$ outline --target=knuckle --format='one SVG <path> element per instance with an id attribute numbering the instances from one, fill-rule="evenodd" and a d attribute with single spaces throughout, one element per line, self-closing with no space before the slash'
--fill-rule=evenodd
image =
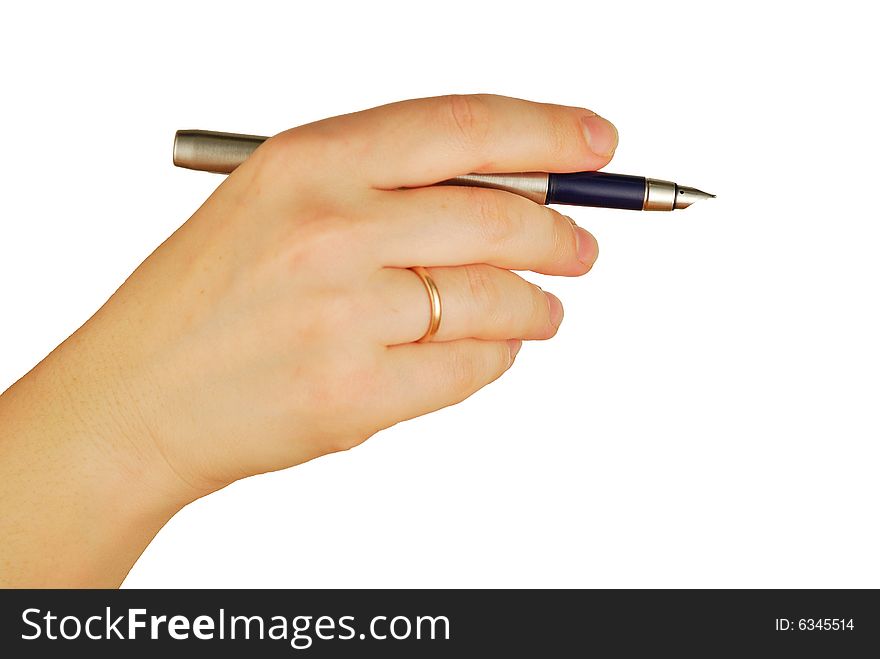
<path id="1" fill-rule="evenodd" d="M 487 384 L 495 380 L 503 374 L 512 364 L 511 353 L 506 341 L 497 341 L 492 343 L 490 349 L 485 352 L 485 366 L 486 374 L 483 381 L 480 386 Z"/>
<path id="2" fill-rule="evenodd" d="M 376 390 L 379 377 L 377 368 L 368 360 L 352 359 L 344 354 L 324 359 L 319 372 L 314 374 L 307 383 L 307 404 L 310 409 L 320 410 L 322 416 L 332 421 L 335 427 L 341 426 L 347 436 L 355 433 L 361 415 L 357 405 L 353 404 L 351 399 L 340 394 L 345 391 L 371 392 Z"/>
<path id="3" fill-rule="evenodd" d="M 570 222 L 557 212 L 547 208 L 549 215 L 549 220 L 550 234 L 548 247 L 550 256 L 554 261 L 566 261 L 570 259 L 576 251 L 574 230 Z"/>
<path id="4" fill-rule="evenodd" d="M 352 139 L 346 135 L 342 122 L 333 120 L 288 129 L 268 138 L 247 158 L 246 163 L 254 161 L 259 168 L 276 175 L 280 172 L 296 176 L 299 184 L 315 183 L 314 175 L 321 172 L 326 167 L 338 167 L 340 163 L 352 158 L 357 149 L 357 145 L 352 143 Z"/>
<path id="5" fill-rule="evenodd" d="M 327 453 L 336 453 L 350 450 L 358 446 L 364 442 L 370 437 L 372 433 L 352 433 L 333 436 L 327 440 L 325 448 Z"/>
<path id="6" fill-rule="evenodd" d="M 327 335 L 332 328 L 343 328 L 350 327 L 361 311 L 355 297 L 347 292 L 330 290 L 327 299 L 323 301 L 316 314 L 321 330 Z"/>
<path id="7" fill-rule="evenodd" d="M 284 158 L 288 156 L 290 151 L 293 147 L 291 143 L 295 139 L 293 130 L 288 130 L 269 137 L 263 142 L 254 153 L 269 158 Z"/>
<path id="8" fill-rule="evenodd" d="M 273 172 L 288 171 L 298 169 L 298 164 L 304 159 L 300 156 L 306 148 L 300 129 L 290 129 L 270 137 L 260 145 L 248 159 L 248 162 L 254 162 L 261 168 Z"/>
<path id="9" fill-rule="evenodd" d="M 342 273 L 345 269 L 338 266 L 350 262 L 356 255 L 355 246 L 366 240 L 362 224 L 352 219 L 345 213 L 330 209 L 322 209 L 307 217 L 302 215 L 296 225 L 291 225 L 289 234 L 284 238 L 289 263 L 293 273 L 304 268 L 324 274 Z"/>
<path id="10" fill-rule="evenodd" d="M 463 267 L 467 283 L 467 290 L 475 307 L 480 310 L 491 309 L 495 307 L 495 303 L 499 297 L 497 283 L 492 276 L 492 272 L 489 267 L 480 265 L 468 265 Z"/>
<path id="11" fill-rule="evenodd" d="M 452 389 L 460 394 L 463 394 L 474 390 L 478 387 L 479 373 L 479 368 L 473 351 L 465 349 L 459 346 L 451 350 L 446 365 L 448 376 Z"/>
<path id="12" fill-rule="evenodd" d="M 548 127 L 547 148 L 550 155 L 556 160 L 566 160 L 573 150 L 573 145 L 583 145 L 587 149 L 583 134 L 577 125 L 578 119 L 569 112 L 561 112 L 551 116 Z"/>
<path id="13" fill-rule="evenodd" d="M 533 285 L 530 297 L 529 310 L 533 325 L 542 331 L 546 331 L 548 328 L 555 333 L 550 317 L 550 310 L 548 300 L 546 294 L 538 287 Z"/>
<path id="14" fill-rule="evenodd" d="M 318 253 L 322 256 L 339 253 L 340 250 L 345 250 L 351 239 L 352 225 L 345 217 L 333 214 L 327 214 L 309 226 L 304 242 L 308 244 L 310 251 Z"/>
<path id="15" fill-rule="evenodd" d="M 472 148 L 484 143 L 489 133 L 491 122 L 491 112 L 485 97 L 478 95 L 450 95 L 443 98 L 444 111 L 447 115 L 452 128 L 457 137 L 465 147 Z"/>
<path id="16" fill-rule="evenodd" d="M 495 357 L 495 365 L 493 379 L 496 379 L 502 375 L 507 369 L 511 367 L 513 363 L 513 359 L 510 348 L 506 341 L 496 342 Z"/>
<path id="17" fill-rule="evenodd" d="M 481 239 L 491 246 L 503 245 L 508 243 L 515 231 L 515 227 L 502 202 L 503 196 L 495 191 L 477 187 L 467 188 L 466 194 L 469 195 L 475 225 L 480 233 Z"/>
<path id="18" fill-rule="evenodd" d="M 363 312 L 362 304 L 352 293 L 329 284 L 320 291 L 320 298 L 310 300 L 309 313 L 303 315 L 296 320 L 291 340 L 293 346 L 306 344 L 321 345 L 335 338 L 341 339 L 345 329 L 352 326 Z M 334 369 L 328 368 L 328 377 L 333 375 Z"/>

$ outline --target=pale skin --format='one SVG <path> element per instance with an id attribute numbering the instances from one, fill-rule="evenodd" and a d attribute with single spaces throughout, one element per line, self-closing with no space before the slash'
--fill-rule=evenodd
<path id="1" fill-rule="evenodd" d="M 297 465 L 325 454 L 352 448 L 386 427 L 458 402 L 499 377 L 511 366 L 522 342 L 554 337 L 564 314 L 559 300 L 512 272 L 517 270 L 576 277 L 589 271 L 599 252 L 593 236 L 556 211 L 507 192 L 430 184 L 467 172 L 587 171 L 607 165 L 617 144 L 616 128 L 589 110 L 479 94 L 407 101 L 297 127 L 271 138 L 225 180 L 185 224 L 149 256 L 90 320 L 0 397 L 0 587 L 116 587 L 155 535 L 180 508 L 241 478 Z M 412 266 L 426 266 L 443 296 L 443 319 L 438 333 L 430 343 L 417 343 L 428 323 L 429 299 Z"/>

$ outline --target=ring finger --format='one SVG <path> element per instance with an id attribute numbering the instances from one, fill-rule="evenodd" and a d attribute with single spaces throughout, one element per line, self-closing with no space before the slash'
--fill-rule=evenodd
<path id="1" fill-rule="evenodd" d="M 555 335 L 564 313 L 559 299 L 508 270 L 483 264 L 449 267 L 435 267 L 426 269 L 439 290 L 442 310 L 440 326 L 432 341 L 446 341 L 468 338 L 488 340 L 519 339 L 547 339 Z M 430 319 L 430 300 L 424 284 L 416 273 L 408 269 L 384 268 L 377 273 L 378 308 L 384 312 L 375 315 L 378 335 L 386 346 L 418 341 L 425 333 Z"/>

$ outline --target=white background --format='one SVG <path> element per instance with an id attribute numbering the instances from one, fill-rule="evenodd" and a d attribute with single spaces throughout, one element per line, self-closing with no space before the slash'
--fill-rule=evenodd
<path id="1" fill-rule="evenodd" d="M 0 389 L 10 385 L 90 316 L 136 266 L 210 195 L 220 177 L 172 168 L 171 145 L 175 128 L 200 128 L 260 134 L 402 98 L 478 90 L 590 107 L 618 124 L 622 141 L 610 170 L 671 179 L 715 192 L 719 199 L 671 215 L 576 209 L 572 215 L 600 239 L 601 256 L 591 275 L 577 281 L 532 277 L 562 297 L 566 319 L 554 341 L 525 345 L 512 372 L 461 405 L 394 427 L 356 449 L 275 474 L 251 478 L 189 506 L 167 525 L 131 572 L 126 586 L 383 587 L 473 586 L 622 587 L 880 587 L 878 493 L 880 368 L 878 302 L 880 240 L 876 21 L 865 3 L 546 2 L 540 3 L 264 3 L 153 3 L 136 10 L 129 3 L 18 3 L 2 17 L 2 158 L 0 162 Z"/>

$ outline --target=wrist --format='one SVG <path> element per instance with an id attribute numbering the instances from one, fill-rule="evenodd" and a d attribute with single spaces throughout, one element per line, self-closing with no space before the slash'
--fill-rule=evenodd
<path id="1" fill-rule="evenodd" d="M 56 378 L 50 390 L 62 394 L 56 421 L 61 421 L 81 455 L 102 471 L 105 481 L 126 484 L 124 495 L 132 507 L 146 511 L 175 511 L 215 489 L 196 483 L 177 469 L 165 452 L 154 421 L 157 403 L 148 369 L 137 361 L 129 359 L 133 351 L 125 348 L 115 355 L 111 343 L 91 336 L 87 324 L 46 359 Z"/>
<path id="2" fill-rule="evenodd" d="M 76 334 L 0 397 L 0 425 L 4 429 L 0 450 L 0 536 L 6 539 L 0 549 L 0 584 L 27 586 L 118 586 L 151 539 L 179 509 L 206 493 L 192 486 L 175 473 L 151 437 L 137 405 L 146 403 L 126 383 L 119 363 L 99 355 Z"/>

